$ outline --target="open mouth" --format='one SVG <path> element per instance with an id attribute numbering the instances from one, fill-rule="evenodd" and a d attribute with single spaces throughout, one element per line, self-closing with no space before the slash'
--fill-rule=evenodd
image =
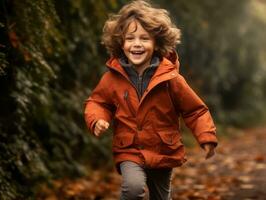
<path id="1" fill-rule="evenodd" d="M 131 54 L 136 55 L 141 55 L 145 53 L 145 51 L 130 51 Z"/>

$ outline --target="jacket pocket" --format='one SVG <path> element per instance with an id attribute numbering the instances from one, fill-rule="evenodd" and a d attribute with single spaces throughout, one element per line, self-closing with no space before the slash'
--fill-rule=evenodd
<path id="1" fill-rule="evenodd" d="M 161 140 L 160 153 L 165 154 L 171 154 L 175 152 L 179 147 L 183 146 L 182 141 L 181 143 L 181 138 L 178 132 L 176 131 L 170 131 L 172 132 L 166 131 L 159 131 L 157 132 Z"/>
<path id="2" fill-rule="evenodd" d="M 120 148 L 118 149 L 125 148 L 126 148 L 132 145 L 134 141 L 134 134 L 118 134 L 120 135 L 116 135 L 114 136 L 113 145 L 114 148 Z"/>

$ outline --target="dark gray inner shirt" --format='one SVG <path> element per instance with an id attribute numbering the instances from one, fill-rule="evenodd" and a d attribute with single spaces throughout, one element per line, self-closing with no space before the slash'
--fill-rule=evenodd
<path id="1" fill-rule="evenodd" d="M 143 74 L 141 75 L 139 75 L 133 65 L 128 63 L 127 58 L 123 57 L 118 60 L 127 74 L 130 80 L 134 86 L 137 91 L 139 99 L 141 98 L 151 79 L 159 65 L 160 61 L 160 60 L 158 57 L 154 56 L 151 60 L 150 66 L 144 70 Z"/>

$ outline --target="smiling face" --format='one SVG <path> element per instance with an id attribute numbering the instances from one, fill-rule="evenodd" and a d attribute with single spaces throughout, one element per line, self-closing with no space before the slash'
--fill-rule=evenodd
<path id="1" fill-rule="evenodd" d="M 124 53 L 128 59 L 129 63 L 133 64 L 133 65 L 140 74 L 150 65 L 150 63 L 155 47 L 155 40 L 142 26 L 138 21 L 134 21 L 129 24 L 129 26 L 124 37 L 124 43 L 122 48 L 124 52 Z"/>

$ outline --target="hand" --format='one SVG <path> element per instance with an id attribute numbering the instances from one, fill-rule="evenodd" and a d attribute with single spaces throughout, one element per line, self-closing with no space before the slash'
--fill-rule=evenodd
<path id="1" fill-rule="evenodd" d="M 205 160 L 206 159 L 208 159 L 215 155 L 215 151 L 214 148 L 215 150 L 215 145 L 211 143 L 205 143 L 207 144 L 203 144 L 203 148 L 206 152 Z"/>
<path id="2" fill-rule="evenodd" d="M 94 134 L 98 137 L 105 131 L 109 128 L 109 123 L 104 120 L 100 119 L 96 122 L 94 130 Z"/>

